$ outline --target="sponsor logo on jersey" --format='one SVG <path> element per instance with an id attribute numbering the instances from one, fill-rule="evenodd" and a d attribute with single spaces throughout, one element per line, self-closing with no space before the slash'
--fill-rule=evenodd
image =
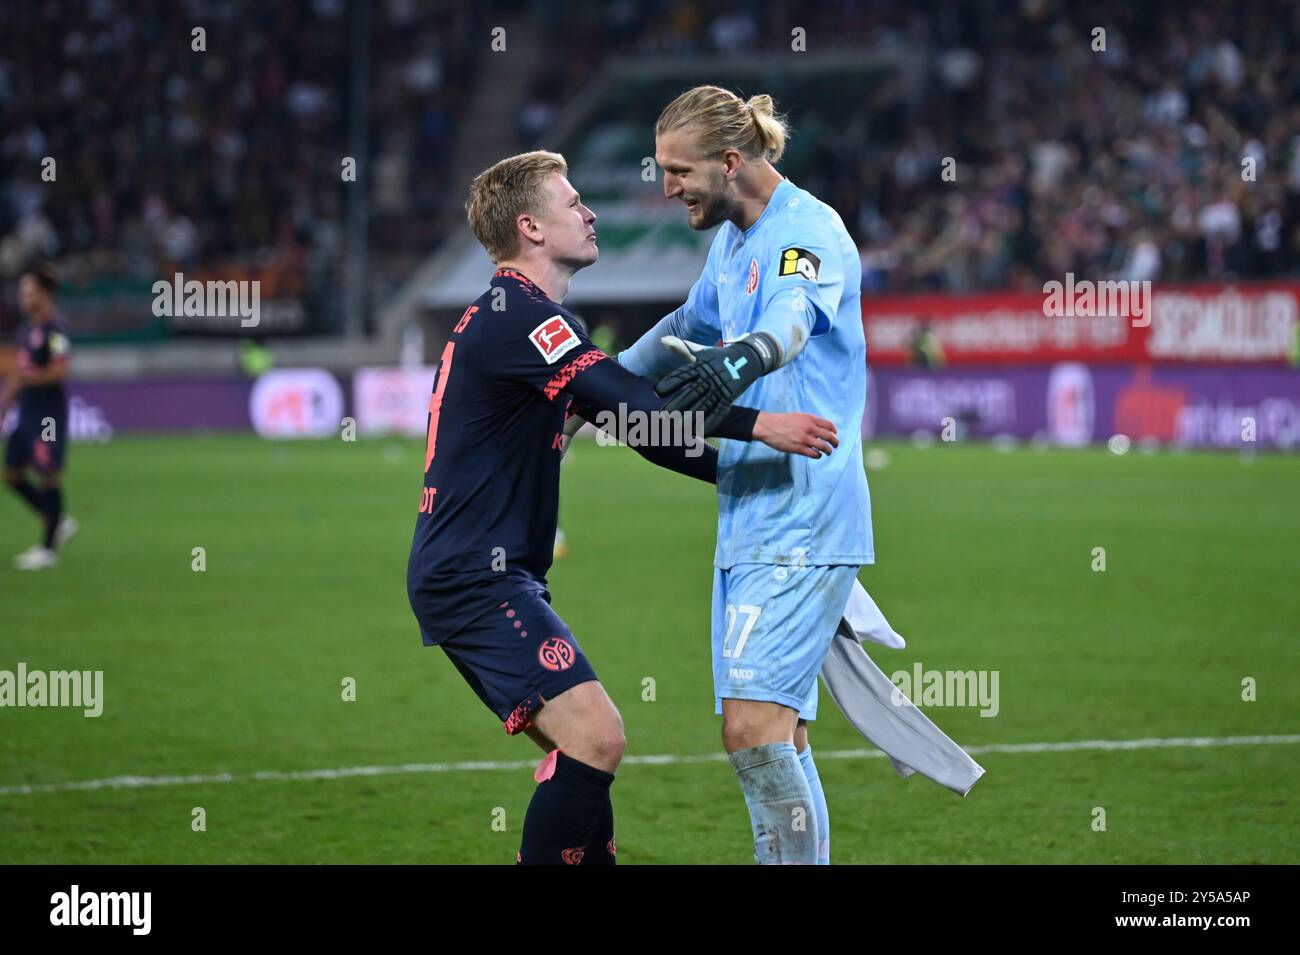
<path id="1" fill-rule="evenodd" d="M 785 248 L 780 254 L 779 277 L 799 275 L 813 282 L 819 279 L 820 259 L 814 254 L 807 250 L 796 247 Z"/>
<path id="2" fill-rule="evenodd" d="M 580 339 L 562 315 L 557 314 L 538 325 L 528 336 L 548 364 L 553 363 L 565 354 L 580 344 Z"/>
<path id="3" fill-rule="evenodd" d="M 751 263 L 749 271 L 746 289 L 746 294 L 753 294 L 758 285 L 759 279 L 759 273 L 758 264 L 756 259 L 751 259 Z"/>

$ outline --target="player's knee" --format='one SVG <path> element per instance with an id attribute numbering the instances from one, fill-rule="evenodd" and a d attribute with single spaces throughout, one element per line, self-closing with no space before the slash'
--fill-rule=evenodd
<path id="1" fill-rule="evenodd" d="M 730 753 L 758 746 L 791 739 L 791 728 L 782 717 L 780 712 L 758 707 L 735 707 L 724 711 L 722 731 L 722 737 L 725 750 Z"/>
<path id="2" fill-rule="evenodd" d="M 589 714 L 587 723 L 590 727 L 589 742 L 597 765 L 609 772 L 614 772 L 625 754 L 627 745 L 622 717 L 618 710 L 601 688 L 597 704 Z"/>
<path id="3" fill-rule="evenodd" d="M 627 743 L 621 718 L 615 711 L 612 719 L 605 722 L 596 733 L 592 741 L 594 751 L 601 764 L 608 767 L 617 767 L 626 752 Z M 612 772 L 613 768 L 607 770 Z"/>
<path id="4" fill-rule="evenodd" d="M 609 766 L 617 768 L 625 754 L 627 746 L 626 739 L 620 731 L 603 739 L 600 750 L 604 763 Z"/>
<path id="5" fill-rule="evenodd" d="M 621 731 L 613 728 L 595 728 L 590 730 L 568 747 L 563 746 L 559 747 L 569 755 L 600 770 L 613 774 L 617 771 L 626 750 L 626 741 Z"/>
<path id="6" fill-rule="evenodd" d="M 758 725 L 753 721 L 734 716 L 729 718 L 724 718 L 722 729 L 722 739 L 726 753 L 732 753 L 759 745 L 758 741 L 760 734 Z"/>
<path id="7" fill-rule="evenodd" d="M 626 751 L 627 744 L 621 717 L 617 710 L 611 705 L 582 711 L 558 727 L 552 735 L 559 748 L 574 758 L 607 772 L 615 773 Z"/>

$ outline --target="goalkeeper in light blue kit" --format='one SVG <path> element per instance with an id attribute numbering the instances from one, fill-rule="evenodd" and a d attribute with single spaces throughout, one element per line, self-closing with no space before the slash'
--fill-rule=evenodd
<path id="1" fill-rule="evenodd" d="M 721 87 L 701 86 L 682 94 L 663 111 L 656 125 L 656 160 L 664 172 L 665 196 L 685 202 L 691 228 L 704 231 L 720 224 L 704 269 L 686 301 L 618 358 L 638 376 L 656 378 L 668 409 L 704 413 L 707 428 L 744 392 L 746 405 L 766 411 L 804 410 L 827 419 L 827 433 L 812 446 L 818 458 L 779 454 L 761 445 L 721 440 L 718 467 L 719 520 L 713 588 L 712 643 L 715 694 L 723 722 L 723 740 L 750 811 L 758 863 L 828 863 L 829 827 L 825 799 L 807 739 L 806 721 L 816 717 L 818 676 L 862 564 L 874 563 L 870 503 L 860 444 L 866 380 L 858 253 L 837 212 L 775 171 L 789 131 L 766 94 L 745 101 Z"/>

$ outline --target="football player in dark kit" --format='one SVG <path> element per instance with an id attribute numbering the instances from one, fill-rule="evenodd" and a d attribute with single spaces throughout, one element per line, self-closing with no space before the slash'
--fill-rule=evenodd
<path id="1" fill-rule="evenodd" d="M 56 566 L 58 549 L 77 531 L 76 522 L 64 513 L 61 480 L 69 441 L 67 399 L 64 384 L 67 374 L 70 343 L 65 323 L 56 308 L 57 281 L 51 267 L 41 264 L 25 270 L 18 286 L 19 306 L 27 320 L 18 331 L 17 366 L 0 391 L 0 423 L 16 398 L 18 408 L 17 425 L 6 441 L 4 460 L 4 481 L 41 516 L 44 528 L 42 540 L 14 558 L 19 570 L 42 570 Z M 40 487 L 33 485 L 26 475 L 29 468 L 39 475 Z"/>
<path id="2" fill-rule="evenodd" d="M 535 775 L 538 785 L 526 814 L 517 862 L 528 864 L 614 864 L 615 846 L 610 787 L 626 746 L 621 718 L 567 624 L 551 608 L 545 577 L 552 563 L 566 416 L 574 414 L 591 421 L 608 414 L 622 421 L 659 414 L 664 406 L 649 381 L 634 376 L 592 344 L 579 320 L 561 305 L 575 272 L 597 261 L 595 218 L 566 179 L 567 165 L 559 154 L 539 151 L 504 159 L 475 178 L 467 206 L 470 225 L 498 268 L 487 291 L 460 316 L 442 352 L 429 409 L 424 484 L 408 567 L 408 595 L 426 645 L 440 647 L 509 734 L 525 733 L 547 753 Z M 771 414 L 735 407 L 711 433 L 732 440 L 759 440 L 782 452 L 818 457 L 838 443 L 832 423 L 803 413 Z M 717 453 L 700 440 L 680 440 L 630 443 L 649 461 L 704 481 L 716 482 Z"/>

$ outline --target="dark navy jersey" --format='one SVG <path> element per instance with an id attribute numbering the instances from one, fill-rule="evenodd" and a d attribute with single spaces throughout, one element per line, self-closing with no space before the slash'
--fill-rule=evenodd
<path id="1" fill-rule="evenodd" d="M 427 644 L 441 643 L 503 600 L 529 589 L 543 589 L 552 559 L 557 520 L 563 426 L 571 400 L 587 416 L 623 402 L 630 409 L 661 409 L 650 383 L 629 373 L 592 344 L 579 320 L 520 273 L 505 269 L 497 271 L 487 292 L 468 308 L 453 328 L 441 355 L 429 407 L 424 483 L 408 567 L 408 593 Z M 706 481 L 716 481 L 716 453 L 685 455 L 682 448 L 637 449 L 655 462 Z"/>
<path id="2" fill-rule="evenodd" d="M 42 370 L 68 360 L 70 351 L 70 340 L 62 317 L 56 313 L 51 320 L 41 324 L 29 322 L 20 327 L 17 340 L 17 361 L 20 371 Z M 20 418 L 27 419 L 48 416 L 62 417 L 66 412 L 67 402 L 65 389 L 62 383 L 38 385 L 24 385 L 17 395 Z"/>

